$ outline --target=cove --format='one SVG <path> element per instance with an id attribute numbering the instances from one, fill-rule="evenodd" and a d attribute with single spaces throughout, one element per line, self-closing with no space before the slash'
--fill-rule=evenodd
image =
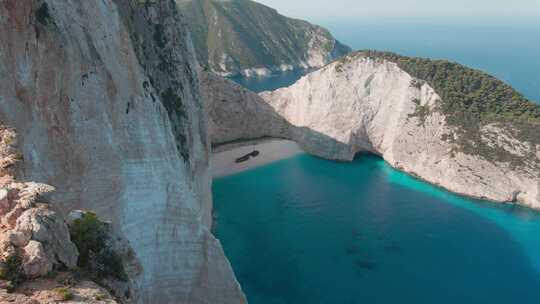
<path id="1" fill-rule="evenodd" d="M 230 77 L 229 79 L 246 88 L 254 92 L 258 93 L 264 91 L 271 90 L 275 90 L 280 88 L 289 86 L 293 84 L 303 76 L 313 70 L 309 70 L 297 69 L 291 71 L 279 72 L 268 76 L 254 77 L 247 77 L 240 76 Z"/>
<path id="2" fill-rule="evenodd" d="M 223 246 L 249 302 L 253 304 L 316 303 L 540 303 L 540 213 L 524 208 L 478 201 L 452 194 L 393 169 L 377 156 L 360 155 L 351 163 L 333 162 L 301 154 L 262 167 L 214 180 L 213 191 L 216 217 L 214 231 Z"/>

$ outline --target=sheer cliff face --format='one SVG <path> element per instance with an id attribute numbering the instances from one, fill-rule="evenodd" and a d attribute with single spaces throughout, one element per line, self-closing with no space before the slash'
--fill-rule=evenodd
<path id="1" fill-rule="evenodd" d="M 210 181 L 208 170 L 209 145 L 206 138 L 205 116 L 199 94 L 195 60 L 189 40 L 173 2 L 165 1 L 155 4 L 137 5 L 138 1 L 119 0 L 77 1 L 0 0 L 0 120 L 17 128 L 25 162 L 23 175 L 27 178 L 56 186 L 60 191 L 55 194 L 54 201 L 61 202 L 66 211 L 74 209 L 90 209 L 113 221 L 131 242 L 144 268 L 140 281 L 141 295 L 139 302 L 156 303 L 241 303 L 245 300 L 219 243 L 210 233 L 211 212 Z"/>
<path id="2" fill-rule="evenodd" d="M 537 167 L 540 163 L 540 146 L 536 146 L 536 159 L 530 152 L 532 143 L 516 139 L 507 129 L 492 124 L 481 128 L 482 138 L 488 145 L 504 149 L 525 164 L 516 168 L 509 163 L 489 161 L 483 156 L 460 152 L 452 138 L 458 132 L 446 123 L 447 117 L 438 110 L 441 100 L 440 96 L 428 83 L 412 77 L 395 63 L 390 61 L 360 56 L 352 56 L 330 64 L 302 78 L 292 86 L 271 92 L 264 92 L 259 95 L 243 90 L 235 89 L 236 85 L 224 80 L 219 86 L 215 81 L 207 87 L 207 97 L 212 109 L 210 116 L 214 123 L 210 128 L 213 143 L 266 136 L 283 137 L 297 141 L 307 152 L 324 158 L 340 160 L 351 160 L 357 152 L 368 152 L 380 155 L 392 166 L 457 193 L 503 202 L 513 201 L 535 208 L 540 208 L 540 171 Z M 235 113 L 225 123 L 220 115 L 225 113 Z M 245 103 L 258 103 L 248 107 Z M 255 118 L 263 123 L 251 122 Z M 226 94 L 234 94 L 225 99 Z M 225 94 L 218 91 L 230 92 Z"/>
<path id="3" fill-rule="evenodd" d="M 277 71 L 283 71 L 301 68 L 320 67 L 332 60 L 350 52 L 350 48 L 340 43 L 325 29 L 301 20 L 292 19 L 281 15 L 275 10 L 250 0 L 232 0 L 228 1 L 214 0 L 176 0 L 179 6 L 187 18 L 199 60 L 203 66 L 216 73 L 227 76 L 241 74 L 245 76 L 264 75 Z"/>
<path id="4" fill-rule="evenodd" d="M 276 137 L 283 138 L 288 137 L 290 130 L 288 122 L 271 108 L 260 96 L 227 79 L 211 73 L 201 72 L 200 76 L 203 99 L 207 101 L 209 138 L 213 145 L 219 145 L 238 140 L 255 139 L 265 137 Z"/>

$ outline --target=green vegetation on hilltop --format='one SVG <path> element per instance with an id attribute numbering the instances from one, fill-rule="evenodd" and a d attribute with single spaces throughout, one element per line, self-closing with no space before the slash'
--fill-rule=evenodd
<path id="1" fill-rule="evenodd" d="M 482 139 L 481 128 L 490 124 L 496 124 L 516 138 L 531 144 L 529 159 L 534 163 L 535 155 L 535 146 L 540 144 L 540 106 L 528 100 L 510 86 L 494 77 L 480 71 L 472 69 L 456 63 L 443 60 L 433 60 L 422 58 L 413 58 L 387 52 L 369 51 L 361 51 L 352 57 L 361 56 L 382 59 L 396 63 L 402 69 L 417 79 L 411 85 L 418 86 L 421 81 L 426 81 L 439 95 L 442 99 L 435 110 L 445 113 L 447 123 L 455 130 L 457 136 L 456 143 L 460 151 L 469 154 L 479 154 L 489 160 L 509 162 L 515 165 L 523 165 L 523 158 L 519 158 L 501 148 L 489 146 Z"/>
<path id="2" fill-rule="evenodd" d="M 232 0 L 228 1 L 208 0 L 177 0 L 178 5 L 185 17 L 190 30 L 199 61 L 205 67 L 218 72 L 237 72 L 243 69 L 259 67 L 271 67 L 283 65 L 297 65 L 308 60 L 310 49 L 314 47 L 322 49 L 328 56 L 328 61 L 350 52 L 349 48 L 336 41 L 327 30 L 304 21 L 288 18 L 281 15 L 275 10 L 250 0 Z M 315 45 L 309 45 L 315 33 L 324 38 Z"/>

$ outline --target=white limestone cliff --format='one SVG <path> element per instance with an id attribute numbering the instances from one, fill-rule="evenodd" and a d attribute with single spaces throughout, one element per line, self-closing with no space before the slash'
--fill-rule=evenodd
<path id="1" fill-rule="evenodd" d="M 534 208 L 540 208 L 540 172 L 534 166 L 514 168 L 506 163 L 489 161 L 480 156 L 467 154 L 457 151 L 452 143 L 442 138 L 452 134 L 443 114 L 435 110 L 440 97 L 427 83 L 417 86 L 411 85 L 413 78 L 394 63 L 384 60 L 357 56 L 351 60 L 337 61 L 305 76 L 289 87 L 257 95 L 226 81 L 209 87 L 206 97 L 211 106 L 211 119 L 218 123 L 210 127 L 213 143 L 268 136 L 292 139 L 299 143 L 305 151 L 324 158 L 350 161 L 358 152 L 367 152 L 379 155 L 394 167 L 454 192 L 473 197 L 502 202 L 515 202 Z M 519 157 L 526 158 L 520 152 L 520 141 L 493 126 L 489 126 L 482 131 L 484 140 L 490 140 Z M 434 110 L 424 117 L 414 114 L 418 106 Z M 228 115 L 229 121 L 223 122 L 223 114 L 231 112 L 233 108 L 236 115 Z M 528 159 L 528 163 L 540 163 L 537 151 L 535 159 Z M 234 96 L 227 96 L 231 92 L 239 92 Z M 505 140 L 495 140 L 504 136 Z M 222 91 L 229 93 L 215 93 Z"/>
<path id="2" fill-rule="evenodd" d="M 289 132 L 288 124 L 283 118 L 273 111 L 271 107 L 262 100 L 260 96 L 222 77 L 212 73 L 202 72 L 200 74 L 202 93 L 204 100 L 212 102 L 207 102 L 208 120 L 209 137 L 212 144 L 217 145 L 226 143 L 241 139 L 254 139 L 264 137 L 286 137 Z"/>
<path id="3" fill-rule="evenodd" d="M 53 194 L 53 201 L 60 202 L 65 213 L 75 209 L 95 210 L 99 216 L 109 220 L 128 238 L 143 266 L 143 272 L 138 283 L 141 295 L 137 303 L 245 303 L 245 299 L 219 243 L 211 233 L 211 197 L 208 164 L 209 146 L 203 109 L 199 93 L 195 59 L 189 38 L 174 4 L 170 2 L 141 4 L 137 1 L 124 0 L 76 1 L 45 0 L 0 0 L 0 120 L 16 128 L 25 161 L 20 176 L 53 185 L 60 190 Z"/>

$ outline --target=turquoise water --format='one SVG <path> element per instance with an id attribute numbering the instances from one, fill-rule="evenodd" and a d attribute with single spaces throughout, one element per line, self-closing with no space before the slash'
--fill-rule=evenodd
<path id="1" fill-rule="evenodd" d="M 361 156 L 352 163 L 331 162 L 303 154 L 298 156 L 214 181 L 213 189 L 216 212 L 215 231 L 251 304 L 324 303 L 540 303 L 540 214 L 518 206 L 506 206 L 466 199 L 417 180 L 388 166 L 385 162 L 375 156 Z"/>
<path id="2" fill-rule="evenodd" d="M 215 180 L 213 186 L 216 214 L 215 231 L 251 304 L 441 303 L 491 303 L 540 303 L 540 213 L 520 207 L 477 201 L 458 196 L 413 178 L 390 167 L 382 160 L 373 156 L 362 156 L 351 163 L 332 162 L 305 155 L 301 155 L 249 171 Z M 391 24 L 352 22 L 320 22 L 329 28 L 338 39 L 356 49 L 375 49 L 392 51 L 407 55 L 449 59 L 487 72 L 509 83 L 530 99 L 540 101 L 540 26 L 489 25 Z M 290 85 L 303 75 L 297 71 L 269 78 L 233 79 L 239 83 L 257 92 Z"/>
<path id="3" fill-rule="evenodd" d="M 230 78 L 230 79 L 254 92 L 260 92 L 270 90 L 274 90 L 280 88 L 289 86 L 294 83 L 304 75 L 310 71 L 303 70 L 295 70 L 293 71 L 289 71 L 269 76 L 270 77 L 254 77 L 246 78 L 238 76 Z"/>

